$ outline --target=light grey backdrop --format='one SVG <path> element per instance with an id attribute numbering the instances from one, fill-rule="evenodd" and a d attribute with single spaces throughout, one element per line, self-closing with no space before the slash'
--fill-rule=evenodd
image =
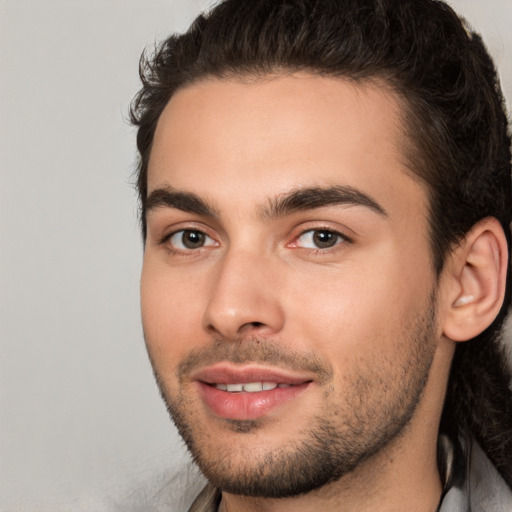
<path id="1" fill-rule="evenodd" d="M 0 512 L 78 510 L 127 510 L 122 500 L 137 501 L 150 481 L 153 490 L 167 481 L 162 477 L 183 463 L 183 449 L 160 401 L 144 351 L 138 305 L 138 287 L 141 248 L 136 217 L 136 196 L 131 184 L 134 158 L 134 130 L 125 122 L 130 99 L 138 88 L 137 65 L 141 49 L 175 30 L 183 30 L 198 11 L 209 3 L 205 0 L 0 0 Z M 512 0 L 452 0 L 452 4 L 463 13 L 484 36 L 496 58 L 508 98 L 512 97 Z"/>

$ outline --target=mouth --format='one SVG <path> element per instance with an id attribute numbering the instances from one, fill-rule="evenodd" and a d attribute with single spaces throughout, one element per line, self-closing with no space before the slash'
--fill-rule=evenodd
<path id="1" fill-rule="evenodd" d="M 278 369 L 249 366 L 239 367 L 224 362 L 198 371 L 193 377 L 199 389 L 199 393 L 204 405 L 210 413 L 220 418 L 232 420 L 254 420 L 269 415 L 278 415 L 280 410 L 292 401 L 298 400 L 301 394 L 307 390 L 313 383 L 311 375 L 300 375 Z"/>
<path id="2" fill-rule="evenodd" d="M 226 391 L 229 393 L 238 393 L 242 392 L 253 393 L 258 393 L 264 391 L 270 391 L 277 388 L 284 389 L 294 386 L 293 385 L 284 383 L 268 382 L 251 382 L 249 383 L 240 383 L 230 384 L 224 383 L 210 384 L 217 389 L 222 391 Z"/>

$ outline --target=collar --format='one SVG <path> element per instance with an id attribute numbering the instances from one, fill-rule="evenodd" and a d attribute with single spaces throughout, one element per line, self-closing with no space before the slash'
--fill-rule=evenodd
<path id="1" fill-rule="evenodd" d="M 440 436 L 440 450 L 445 452 L 444 459 L 447 463 L 446 484 L 439 510 L 439 512 L 512 512 L 512 492 L 480 446 L 473 438 L 456 445 L 448 440 L 441 441 L 443 436 Z"/>

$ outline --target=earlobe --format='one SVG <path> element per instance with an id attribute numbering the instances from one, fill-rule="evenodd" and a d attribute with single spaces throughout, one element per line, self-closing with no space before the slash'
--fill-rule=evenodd
<path id="1" fill-rule="evenodd" d="M 452 253 L 449 264 L 445 283 L 447 288 L 445 315 L 443 325 L 443 332 L 446 337 L 454 341 L 465 341 L 475 337 L 486 329 L 493 321 L 500 311 L 504 298 L 508 256 L 508 249 L 505 235 L 501 226 L 495 218 L 487 218 L 476 224 L 457 248 Z"/>

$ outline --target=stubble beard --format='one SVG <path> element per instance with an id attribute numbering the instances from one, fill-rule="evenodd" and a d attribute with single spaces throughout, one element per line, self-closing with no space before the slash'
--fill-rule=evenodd
<path id="1" fill-rule="evenodd" d="M 236 435 L 250 436 L 265 428 L 265 420 L 240 421 L 232 420 L 226 423 L 226 438 L 233 432 L 233 442 L 222 443 L 216 448 L 217 439 L 208 432 L 208 425 L 198 421 L 193 403 L 185 393 L 170 398 L 161 379 L 155 369 L 156 379 L 170 415 L 194 460 L 209 482 L 222 491 L 245 496 L 271 498 L 286 498 L 306 493 L 338 480 L 378 453 L 403 434 L 414 414 L 426 385 L 435 350 L 436 323 L 435 319 L 436 301 L 433 295 L 428 307 L 405 328 L 393 359 L 380 359 L 379 367 L 361 365 L 343 384 L 340 400 L 332 400 L 336 392 L 332 386 L 332 367 L 328 361 L 322 361 L 313 356 L 283 354 L 281 349 L 262 340 L 253 340 L 237 344 L 218 340 L 203 356 L 193 353 L 183 361 L 178 370 L 183 376 L 193 364 L 214 359 L 236 362 L 250 361 L 282 364 L 301 369 L 314 369 L 324 387 L 325 407 L 310 421 L 299 437 L 289 440 L 281 447 L 256 456 L 250 442 L 237 443 Z"/>

